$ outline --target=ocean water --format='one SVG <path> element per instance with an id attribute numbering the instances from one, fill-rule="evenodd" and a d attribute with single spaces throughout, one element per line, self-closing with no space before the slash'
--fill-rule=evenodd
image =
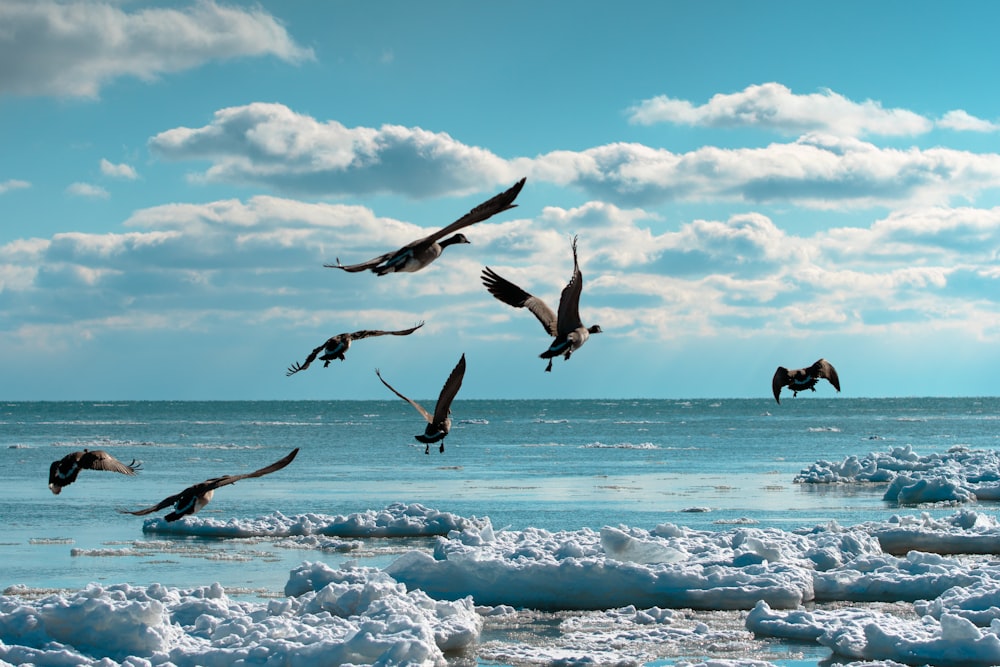
<path id="1" fill-rule="evenodd" d="M 843 525 L 884 519 L 902 510 L 882 500 L 883 485 L 812 485 L 792 483 L 796 473 L 813 463 L 909 445 L 920 455 L 955 447 L 997 448 L 1000 398 L 861 399 L 804 395 L 777 404 L 765 399 L 673 400 L 457 400 L 453 406 L 454 425 L 443 455 L 433 446 L 428 456 L 412 436 L 424 429 L 418 413 L 401 401 L 203 402 L 17 402 L 0 404 L 0 525 L 0 590 L 72 591 L 93 582 L 188 587 L 221 583 L 231 595 L 252 598 L 280 597 L 290 569 L 305 560 L 385 566 L 407 550 L 433 548 L 430 538 L 366 540 L 363 550 L 340 553 L 288 548 L 267 539 L 211 539 L 143 534 L 143 518 L 116 512 L 117 508 L 140 509 L 209 477 L 253 471 L 300 447 L 298 458 L 284 471 L 221 488 L 200 515 L 222 518 L 307 513 L 342 515 L 385 507 L 394 502 L 414 503 L 463 516 L 489 517 L 495 528 L 566 530 L 621 525 L 651 529 L 664 522 L 705 530 L 726 530 L 742 523 L 792 530 L 835 521 Z M 86 470 L 57 497 L 46 488 L 49 465 L 70 451 L 103 448 L 125 462 L 140 459 L 144 468 L 136 477 Z M 824 651 L 776 642 L 768 659 L 784 665 L 816 665 Z M 520 635 L 544 632 L 549 619 L 514 630 Z M 954 507 L 920 509 L 944 516 Z M 495 640 L 503 631 L 486 629 L 483 635 Z"/>

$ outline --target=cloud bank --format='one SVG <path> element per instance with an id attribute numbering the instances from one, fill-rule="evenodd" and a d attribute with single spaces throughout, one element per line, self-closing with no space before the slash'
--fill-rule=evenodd
<path id="1" fill-rule="evenodd" d="M 132 12 L 113 2 L 58 2 L 43 0 L 10 0 L 0 5 L 0 94 L 31 96 L 42 95 L 95 98 L 103 86 L 120 77 L 134 77 L 148 81 L 161 75 L 193 68 L 211 61 L 244 57 L 275 56 L 290 63 L 313 58 L 311 50 L 298 46 L 275 18 L 259 8 L 249 9 L 221 5 L 209 0 L 202 0 L 184 9 L 142 9 Z"/>

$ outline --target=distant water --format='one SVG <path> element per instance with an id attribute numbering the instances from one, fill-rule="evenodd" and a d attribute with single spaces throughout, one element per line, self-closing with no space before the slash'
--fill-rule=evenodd
<path id="1" fill-rule="evenodd" d="M 189 587 L 219 582 L 239 596 L 280 596 L 290 569 L 304 560 L 385 565 L 410 548 L 430 548 L 431 540 L 370 540 L 362 551 L 345 554 L 288 549 L 267 540 L 208 540 L 143 534 L 143 518 L 117 513 L 115 508 L 141 509 L 206 478 L 256 470 L 299 446 L 300 456 L 284 471 L 220 489 L 203 514 L 220 518 L 309 513 L 336 515 L 382 508 L 394 502 L 417 503 L 463 516 L 488 516 L 496 528 L 597 529 L 606 525 L 651 528 L 663 523 L 720 531 L 745 522 L 788 530 L 836 521 L 846 526 L 906 511 L 882 501 L 883 486 L 816 486 L 791 483 L 796 473 L 818 460 L 834 461 L 910 444 L 918 454 L 940 453 L 955 445 L 994 449 L 1000 442 L 1000 398 L 860 399 L 803 395 L 776 405 L 772 400 L 457 400 L 453 407 L 454 426 L 442 455 L 433 446 L 428 456 L 412 436 L 423 430 L 419 415 L 403 401 L 168 402 L 17 402 L 0 404 L 0 523 L 0 590 L 19 584 L 32 590 L 79 589 L 92 582 Z M 87 470 L 57 497 L 46 488 L 49 463 L 83 447 L 105 449 L 121 460 L 141 459 L 144 469 L 137 478 Z M 927 511 L 948 514 L 954 508 Z"/>

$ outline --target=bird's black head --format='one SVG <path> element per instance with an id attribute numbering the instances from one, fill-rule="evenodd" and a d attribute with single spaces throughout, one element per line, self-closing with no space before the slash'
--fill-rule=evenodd
<path id="1" fill-rule="evenodd" d="M 458 233 L 442 241 L 440 244 L 442 247 L 454 244 L 469 244 L 470 242 L 465 235 L 461 233 Z"/>
<path id="2" fill-rule="evenodd" d="M 588 332 L 591 334 L 602 333 L 603 331 L 599 324 L 598 326 L 597 324 L 593 325 L 588 328 Z"/>

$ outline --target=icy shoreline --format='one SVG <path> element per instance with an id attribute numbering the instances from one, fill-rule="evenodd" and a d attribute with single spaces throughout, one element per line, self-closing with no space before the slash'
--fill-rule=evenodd
<path id="1" fill-rule="evenodd" d="M 307 550 L 351 550 L 359 540 L 433 537 L 433 549 L 409 549 L 382 569 L 307 561 L 290 571 L 283 598 L 260 602 L 236 601 L 218 584 L 185 589 L 161 585 L 92 584 L 79 591 L 34 597 L 27 588 L 11 585 L 0 598 L 0 661 L 4 664 L 134 666 L 264 664 L 399 664 L 432 665 L 481 660 L 527 664 L 641 664 L 668 655 L 691 655 L 689 647 L 719 644 L 752 648 L 759 638 L 777 638 L 827 647 L 837 658 L 867 665 L 987 665 L 1000 663 L 1000 558 L 1000 526 L 995 516 L 963 506 L 937 519 L 926 512 L 899 513 L 881 521 L 842 526 L 835 522 L 792 531 L 735 524 L 723 530 L 697 530 L 665 522 L 650 529 L 620 525 L 564 531 L 495 529 L 488 517 L 463 517 L 414 504 L 395 503 L 382 510 L 332 516 L 314 513 L 225 520 L 190 516 L 169 524 L 161 519 L 146 519 L 143 532 L 182 537 L 261 538 Z M 952 505 L 975 501 L 997 476 L 996 453 L 959 447 L 925 458 L 904 447 L 838 463 L 818 462 L 796 479 L 804 483 L 886 483 L 897 495 L 941 506 L 939 490 L 948 488 Z M 519 609 L 577 613 L 559 624 L 565 645 L 545 648 L 517 642 L 482 641 L 483 626 L 516 615 Z M 738 613 L 744 627 L 739 631 L 690 620 L 692 610 Z M 768 666 L 756 660 L 714 659 L 711 667 Z M 906 605 L 907 614 L 897 615 L 877 607 L 884 604 Z"/>

